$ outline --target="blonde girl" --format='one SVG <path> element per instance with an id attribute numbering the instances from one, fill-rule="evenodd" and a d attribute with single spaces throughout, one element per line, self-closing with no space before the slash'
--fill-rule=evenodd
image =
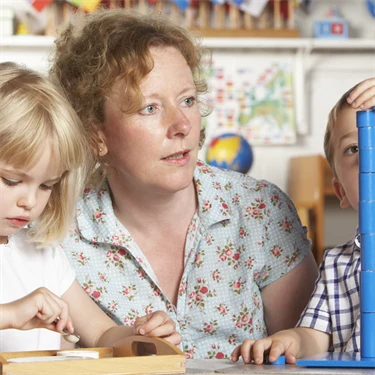
<path id="1" fill-rule="evenodd" d="M 77 333 L 81 336 L 80 344 L 87 347 L 108 346 L 122 338 L 136 333 L 153 336 L 161 336 L 176 344 L 180 343 L 180 336 L 176 333 L 173 321 L 160 311 L 150 314 L 133 327 L 126 326 L 118 327 L 87 295 L 75 278 L 75 274 L 61 248 L 55 245 L 65 234 L 72 222 L 75 204 L 84 182 L 87 168 L 90 164 L 86 135 L 81 123 L 74 111 L 59 89 L 47 78 L 35 72 L 9 62 L 0 64 L 0 298 L 0 351 L 13 351 L 47 349 L 59 349 L 62 329 Z"/>

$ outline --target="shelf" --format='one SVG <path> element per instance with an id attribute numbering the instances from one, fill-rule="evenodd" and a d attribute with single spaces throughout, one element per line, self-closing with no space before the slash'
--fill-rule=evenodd
<path id="1" fill-rule="evenodd" d="M 341 40 L 325 39 L 303 38 L 207 38 L 202 41 L 204 45 L 211 48 L 229 48 L 270 49 L 306 49 L 333 50 L 331 49 L 340 50 L 375 50 L 375 39 L 347 39 Z"/>
<path id="2" fill-rule="evenodd" d="M 23 35 L 17 35 L 13 36 L 0 36 L 0 47 L 17 47 L 36 48 L 45 47 L 49 48 L 49 47 L 53 46 L 55 38 L 51 36 L 45 36 Z"/>
<path id="3" fill-rule="evenodd" d="M 233 49 L 286 49 L 327 50 L 338 50 L 375 51 L 375 39 L 345 39 L 341 40 L 327 39 L 301 38 L 250 38 L 244 37 L 232 38 L 226 37 L 218 38 L 212 37 L 202 38 L 203 45 L 210 48 Z M 47 48 L 53 46 L 54 37 L 40 36 L 12 36 L 0 37 L 0 46 L 12 48 L 22 47 L 29 48 Z"/>

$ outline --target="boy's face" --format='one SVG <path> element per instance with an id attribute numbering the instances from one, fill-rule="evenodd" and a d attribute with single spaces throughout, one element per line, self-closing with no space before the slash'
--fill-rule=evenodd
<path id="1" fill-rule="evenodd" d="M 352 206 L 354 210 L 358 211 L 358 203 L 359 199 L 358 186 L 358 132 L 356 126 L 356 110 L 348 106 L 346 106 L 339 111 L 336 123 L 333 130 L 332 137 L 332 143 L 334 151 L 334 163 L 337 175 L 337 178 L 334 178 L 333 183 L 335 192 L 340 201 L 341 208 L 345 208 Z"/>

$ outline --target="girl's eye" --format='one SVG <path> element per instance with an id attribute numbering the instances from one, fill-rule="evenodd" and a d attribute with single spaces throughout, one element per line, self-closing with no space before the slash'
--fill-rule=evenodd
<path id="1" fill-rule="evenodd" d="M 156 106 L 154 105 L 149 105 L 147 106 L 142 109 L 141 108 L 140 114 L 144 115 L 148 115 L 153 114 L 156 112 Z"/>
<path id="2" fill-rule="evenodd" d="M 196 98 L 192 96 L 193 97 L 191 97 L 184 99 L 184 104 L 185 102 L 186 106 L 190 107 L 193 106 L 196 101 Z"/>
<path id="3" fill-rule="evenodd" d="M 358 147 L 357 145 L 353 145 L 349 147 L 345 150 L 344 154 L 346 155 L 350 155 L 354 154 L 358 152 Z"/>
<path id="4" fill-rule="evenodd" d="M 52 190 L 53 186 L 53 185 L 51 186 L 43 184 L 39 186 L 41 187 L 40 188 L 43 190 Z"/>
<path id="5" fill-rule="evenodd" d="M 1 178 L 5 185 L 10 186 L 15 186 L 19 184 L 21 182 L 19 181 L 14 181 L 7 179 L 3 177 L 1 177 Z"/>

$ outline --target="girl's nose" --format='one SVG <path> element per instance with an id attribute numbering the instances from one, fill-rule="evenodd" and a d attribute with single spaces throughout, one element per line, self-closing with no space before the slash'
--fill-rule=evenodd
<path id="1" fill-rule="evenodd" d="M 35 207 L 37 202 L 37 200 L 36 193 L 32 191 L 29 191 L 22 195 L 18 201 L 18 206 L 20 207 L 24 207 L 24 208 L 29 210 Z"/>

